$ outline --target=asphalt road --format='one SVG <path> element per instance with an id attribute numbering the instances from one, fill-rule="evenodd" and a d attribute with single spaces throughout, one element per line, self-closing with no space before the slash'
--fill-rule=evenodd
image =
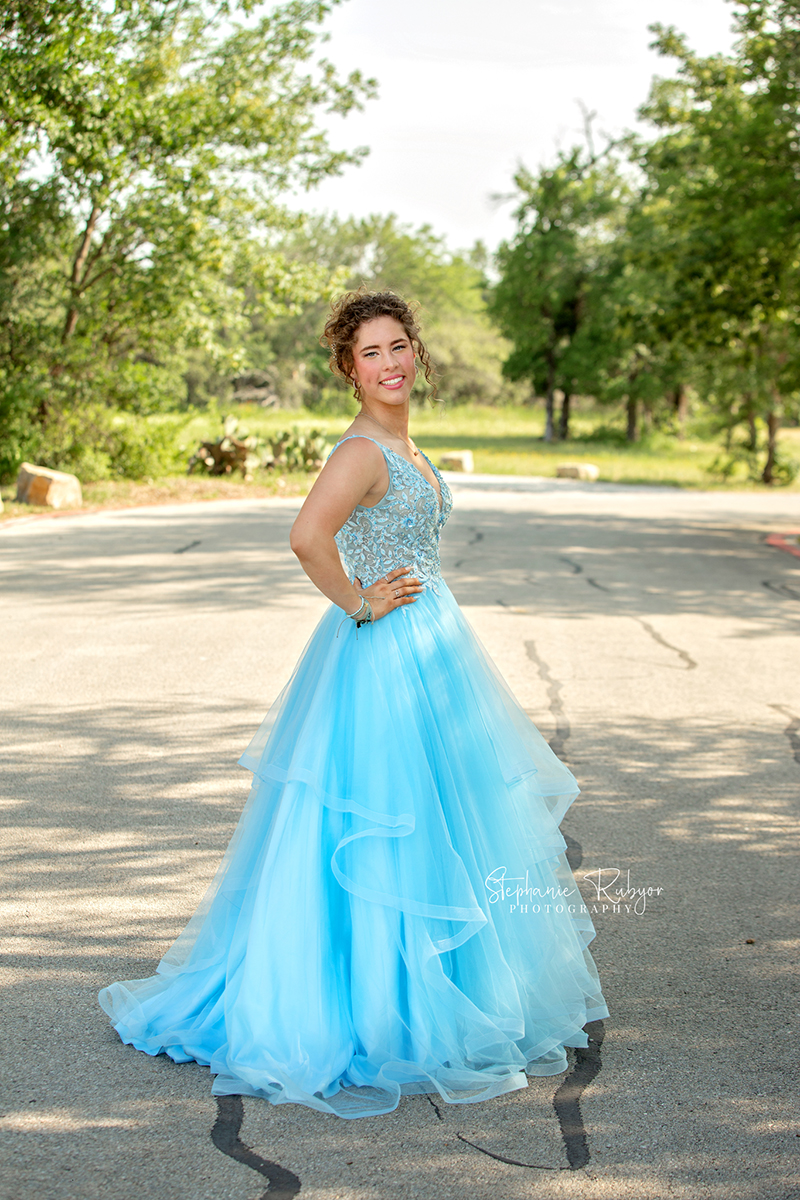
<path id="1" fill-rule="evenodd" d="M 565 1077 L 530 1080 L 530 1087 L 479 1105 L 448 1106 L 432 1096 L 404 1097 L 393 1114 L 350 1122 L 291 1105 L 212 1097 L 207 1069 L 147 1057 L 121 1044 L 96 1003 L 96 990 L 112 980 L 147 976 L 195 908 L 235 825 L 250 779 L 235 762 L 287 677 L 325 605 L 287 550 L 295 501 L 224 502 L 18 523 L 0 533 L 1 791 L 4 820 L 1 1196 L 15 1200 L 289 1200 L 464 1200 L 634 1200 L 798 1197 L 799 1124 L 792 1080 L 797 1058 L 796 877 L 800 780 L 800 559 L 765 543 L 769 531 L 800 530 L 800 495 L 705 494 L 581 484 L 462 480 L 443 545 L 445 574 L 465 612 L 527 710 L 577 776 L 584 791 L 564 821 L 573 863 L 599 932 L 593 947 L 611 1014 Z M 610 902 L 621 886 L 655 889 L 638 904 Z"/>

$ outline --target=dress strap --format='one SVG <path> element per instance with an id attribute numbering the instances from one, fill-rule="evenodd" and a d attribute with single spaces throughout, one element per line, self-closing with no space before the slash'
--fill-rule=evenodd
<path id="1" fill-rule="evenodd" d="M 329 459 L 337 448 L 346 441 L 355 439 L 368 440 L 379 446 L 383 452 L 390 450 L 377 440 L 366 435 L 354 434 L 340 439 L 333 447 L 328 457 Z"/>

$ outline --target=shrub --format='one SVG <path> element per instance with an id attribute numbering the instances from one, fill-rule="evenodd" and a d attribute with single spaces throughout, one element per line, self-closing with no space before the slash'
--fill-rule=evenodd
<path id="1" fill-rule="evenodd" d="M 181 469 L 184 452 L 178 437 L 190 418 L 172 416 L 148 417 L 118 412 L 101 404 L 85 404 L 50 414 L 45 425 L 31 426 L 24 439 L 3 441 L 3 470 L 6 477 L 13 475 L 24 457 L 30 457 L 40 465 L 76 474 L 84 483 L 113 478 L 158 478 Z"/>

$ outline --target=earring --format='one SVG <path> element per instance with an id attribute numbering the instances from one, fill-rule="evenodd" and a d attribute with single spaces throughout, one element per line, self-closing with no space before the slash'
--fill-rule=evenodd
<path id="1" fill-rule="evenodd" d="M 353 394 L 355 399 L 358 403 L 362 403 L 362 399 L 360 394 L 361 390 L 360 384 L 353 375 L 351 376 L 351 380 L 353 388 Z"/>

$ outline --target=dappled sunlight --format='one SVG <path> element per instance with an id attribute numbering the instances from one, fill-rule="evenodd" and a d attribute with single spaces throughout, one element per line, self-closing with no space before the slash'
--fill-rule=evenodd
<path id="1" fill-rule="evenodd" d="M 112 594 L 117 605 L 137 614 L 173 606 L 222 607 L 231 612 L 241 605 L 263 604 L 268 580 L 270 598 L 298 591 L 313 595 L 313 589 L 288 547 L 289 533 L 300 501 L 264 507 L 207 505 L 193 511 L 197 522 L 190 538 L 185 532 L 186 512 L 154 509 L 78 521 L 67 531 L 52 522 L 3 541 L 4 589 L 10 597 L 21 589 L 36 607 L 56 599 L 63 604 L 90 602 L 94 596 L 105 598 Z M 71 556 L 63 555 L 63 535 L 69 536 Z M 191 541 L 198 543 L 186 552 L 182 552 Z"/>
<path id="2" fill-rule="evenodd" d="M 611 817 L 641 813 L 662 838 L 698 849 L 711 846 L 775 858 L 795 855 L 800 844 L 800 816 L 797 810 L 800 773 L 778 724 L 767 719 L 757 728 L 746 722 L 734 729 L 714 728 L 707 719 L 696 723 L 688 719 L 659 721 L 640 717 L 632 730 L 628 723 L 608 720 L 589 724 L 583 719 L 572 734 L 574 764 L 589 804 L 600 807 Z"/>
<path id="3" fill-rule="evenodd" d="M 66 971 L 71 961 L 84 967 L 110 953 L 114 958 L 134 934 L 139 955 L 146 946 L 152 960 L 157 960 L 188 919 L 210 881 L 246 799 L 251 776 L 235 764 L 252 733 L 252 723 L 238 720 L 236 704 L 200 700 L 182 703 L 182 721 L 164 730 L 165 705 L 74 706 L 57 714 L 37 707 L 6 719 L 13 747 L 2 758 L 2 789 L 7 797 L 4 869 L 10 888 L 0 906 L 6 927 L 11 929 L 17 970 L 42 971 L 51 962 Z M 149 974 L 155 962 L 150 960 L 134 970 Z"/>
<path id="4" fill-rule="evenodd" d="M 91 1130 L 112 1129 L 132 1129 L 138 1124 L 137 1117 L 99 1117 L 89 1118 L 73 1112 L 58 1110 L 49 1112 L 45 1111 L 34 1111 L 26 1110 L 5 1112 L 3 1122 L 6 1128 L 15 1132 L 31 1132 L 42 1135 L 49 1132 L 68 1133 L 78 1133 Z"/>

